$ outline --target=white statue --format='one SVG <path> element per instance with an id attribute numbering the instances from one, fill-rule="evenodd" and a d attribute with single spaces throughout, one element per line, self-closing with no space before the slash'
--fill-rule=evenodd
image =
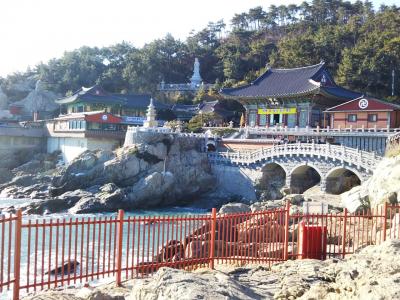
<path id="1" fill-rule="evenodd" d="M 202 81 L 202 79 L 200 73 L 200 64 L 198 58 L 195 58 L 193 74 L 191 78 L 191 85 L 193 86 L 200 85 Z"/>
<path id="2" fill-rule="evenodd" d="M 35 85 L 35 91 L 39 91 L 42 90 L 41 81 L 42 80 L 38 80 Z"/>

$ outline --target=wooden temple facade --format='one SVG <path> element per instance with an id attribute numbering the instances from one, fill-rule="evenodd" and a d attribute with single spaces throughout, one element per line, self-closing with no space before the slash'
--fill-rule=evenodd
<path id="1" fill-rule="evenodd" d="M 298 68 L 288 69 L 278 69 L 270 68 L 258 78 L 250 84 L 234 88 L 224 88 L 220 92 L 225 98 L 234 99 L 243 104 L 246 109 L 245 116 L 246 125 L 253 127 L 268 127 L 277 125 L 291 127 L 309 127 L 324 126 L 325 122 L 324 117 L 324 112 L 329 108 L 362 96 L 360 93 L 351 91 L 338 86 L 322 61 L 320 64 Z"/>

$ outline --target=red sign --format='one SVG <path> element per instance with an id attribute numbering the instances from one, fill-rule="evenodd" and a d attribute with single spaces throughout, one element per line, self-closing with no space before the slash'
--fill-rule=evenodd
<path id="1" fill-rule="evenodd" d="M 85 120 L 90 122 L 99 123 L 117 124 L 122 122 L 122 120 L 121 118 L 108 113 L 97 113 L 99 114 L 85 115 Z"/>

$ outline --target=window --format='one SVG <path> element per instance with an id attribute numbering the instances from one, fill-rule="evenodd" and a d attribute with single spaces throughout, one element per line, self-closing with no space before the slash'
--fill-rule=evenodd
<path id="1" fill-rule="evenodd" d="M 348 122 L 357 122 L 357 115 L 355 114 L 349 114 L 348 117 Z"/>
<path id="2" fill-rule="evenodd" d="M 368 114 L 368 122 L 377 122 L 377 114 Z"/>

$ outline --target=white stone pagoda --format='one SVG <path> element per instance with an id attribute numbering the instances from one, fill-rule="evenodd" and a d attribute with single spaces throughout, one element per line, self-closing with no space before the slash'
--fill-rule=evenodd
<path id="1" fill-rule="evenodd" d="M 150 103 L 147 110 L 146 119 L 144 122 L 143 127 L 146 128 L 153 128 L 158 127 L 158 122 L 156 119 L 156 111 L 153 103 L 153 99 L 151 97 L 150 102 Z"/>

